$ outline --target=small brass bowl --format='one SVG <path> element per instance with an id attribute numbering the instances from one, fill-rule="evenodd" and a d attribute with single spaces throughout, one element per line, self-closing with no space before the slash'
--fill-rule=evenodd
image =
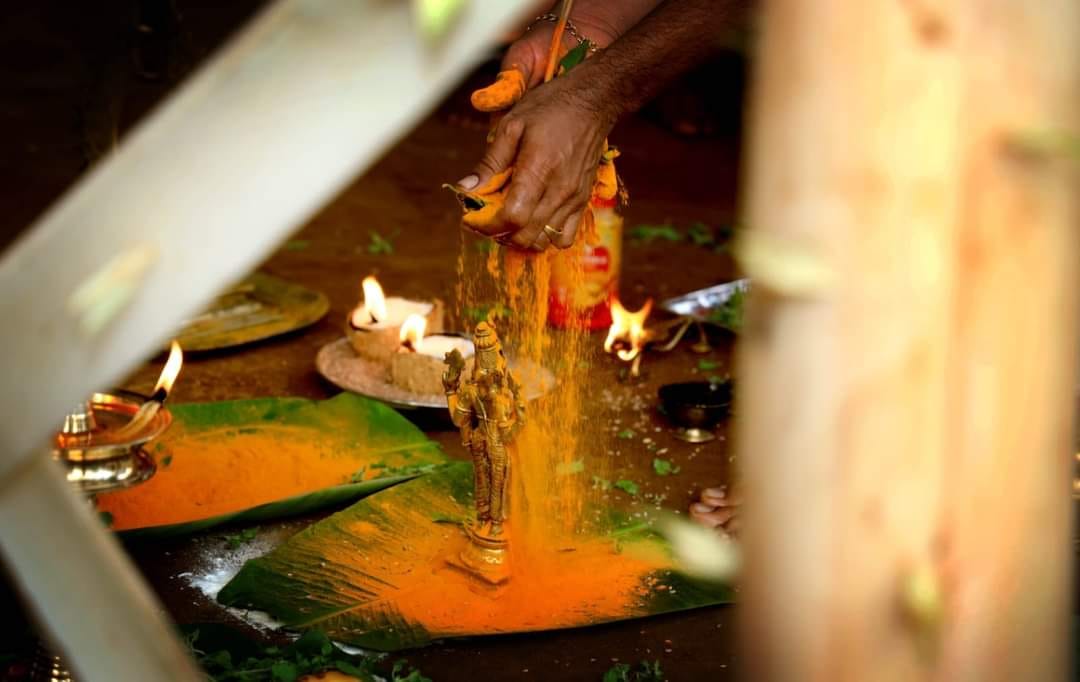
<path id="1" fill-rule="evenodd" d="M 692 443 L 704 443 L 714 440 L 716 436 L 712 429 L 729 414 L 733 395 L 733 383 L 729 380 L 721 382 L 691 382 L 668 384 L 661 387 L 658 392 L 662 409 L 676 427 L 674 435 L 678 439 Z"/>

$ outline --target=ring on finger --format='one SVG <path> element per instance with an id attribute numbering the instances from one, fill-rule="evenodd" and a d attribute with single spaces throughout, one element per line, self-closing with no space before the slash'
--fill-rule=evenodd
<path id="1" fill-rule="evenodd" d="M 554 238 L 562 236 L 563 232 L 554 228 L 550 225 L 545 225 L 543 229 L 543 233 L 547 235 L 552 241 Z"/>

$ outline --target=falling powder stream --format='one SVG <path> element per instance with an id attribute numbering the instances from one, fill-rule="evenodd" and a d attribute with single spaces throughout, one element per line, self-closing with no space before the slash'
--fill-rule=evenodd
<path id="1" fill-rule="evenodd" d="M 544 367 L 556 376 L 555 388 L 543 398 L 528 404 L 527 423 L 511 451 L 512 486 L 509 525 L 515 573 L 524 572 L 541 554 L 573 545 L 584 534 L 596 535 L 595 518 L 586 516 L 594 475 L 605 475 L 606 440 L 611 436 L 595 419 L 586 419 L 589 357 L 596 352 L 581 319 L 567 329 L 552 329 L 547 323 L 551 271 L 555 259 L 566 259 L 559 270 L 571 273 L 571 286 L 583 279 L 581 245 L 565 251 L 550 250 L 542 254 L 520 252 L 464 237 L 460 254 L 458 300 L 468 325 L 491 311 L 507 354 L 519 373 L 533 367 Z"/>

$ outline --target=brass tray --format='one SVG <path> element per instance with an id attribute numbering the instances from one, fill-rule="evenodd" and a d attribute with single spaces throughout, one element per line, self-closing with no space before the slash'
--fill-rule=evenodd
<path id="1" fill-rule="evenodd" d="M 204 351 L 234 347 L 273 337 L 309 326 L 320 320 L 329 310 L 329 301 L 324 294 L 264 273 L 257 272 L 223 294 L 202 314 L 189 321 L 179 334 L 177 340 L 185 351 Z"/>

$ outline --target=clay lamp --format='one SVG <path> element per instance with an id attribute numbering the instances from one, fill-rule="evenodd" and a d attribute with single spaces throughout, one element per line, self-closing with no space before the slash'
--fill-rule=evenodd
<path id="1" fill-rule="evenodd" d="M 168 359 L 160 375 L 152 395 L 148 397 L 131 392 L 117 390 L 110 393 L 96 393 L 80 404 L 65 417 L 63 425 L 54 438 L 51 456 L 65 465 L 67 481 L 79 492 L 90 495 L 129 487 L 148 480 L 156 471 L 156 465 L 146 449 L 147 445 L 162 434 L 172 422 L 172 416 L 164 405 L 183 364 L 182 352 L 178 344 L 173 342 Z"/>
<path id="2" fill-rule="evenodd" d="M 444 359 L 452 350 L 457 350 L 466 360 L 465 374 L 471 373 L 475 346 L 469 339 L 457 334 L 441 333 L 426 335 L 427 321 L 422 315 L 412 314 L 405 321 L 400 330 L 398 346 L 390 361 L 391 382 L 398 386 L 417 394 L 438 394 L 443 392 L 442 377 L 445 368 Z"/>
<path id="3" fill-rule="evenodd" d="M 363 300 L 348 316 L 345 327 L 346 335 L 355 352 L 363 358 L 380 363 L 388 363 L 399 348 L 402 326 L 410 316 L 416 315 L 425 320 L 427 329 L 440 332 L 443 327 L 443 307 L 441 301 L 418 301 L 397 297 L 386 297 L 380 284 L 372 275 L 362 282 Z"/>
<path id="4" fill-rule="evenodd" d="M 668 384 L 661 387 L 658 392 L 661 406 L 668 418 L 677 427 L 673 435 L 678 439 L 692 443 L 702 443 L 714 440 L 716 436 L 713 430 L 718 423 L 729 414 L 733 393 L 733 386 L 730 380 L 719 382 L 691 382 Z"/>

